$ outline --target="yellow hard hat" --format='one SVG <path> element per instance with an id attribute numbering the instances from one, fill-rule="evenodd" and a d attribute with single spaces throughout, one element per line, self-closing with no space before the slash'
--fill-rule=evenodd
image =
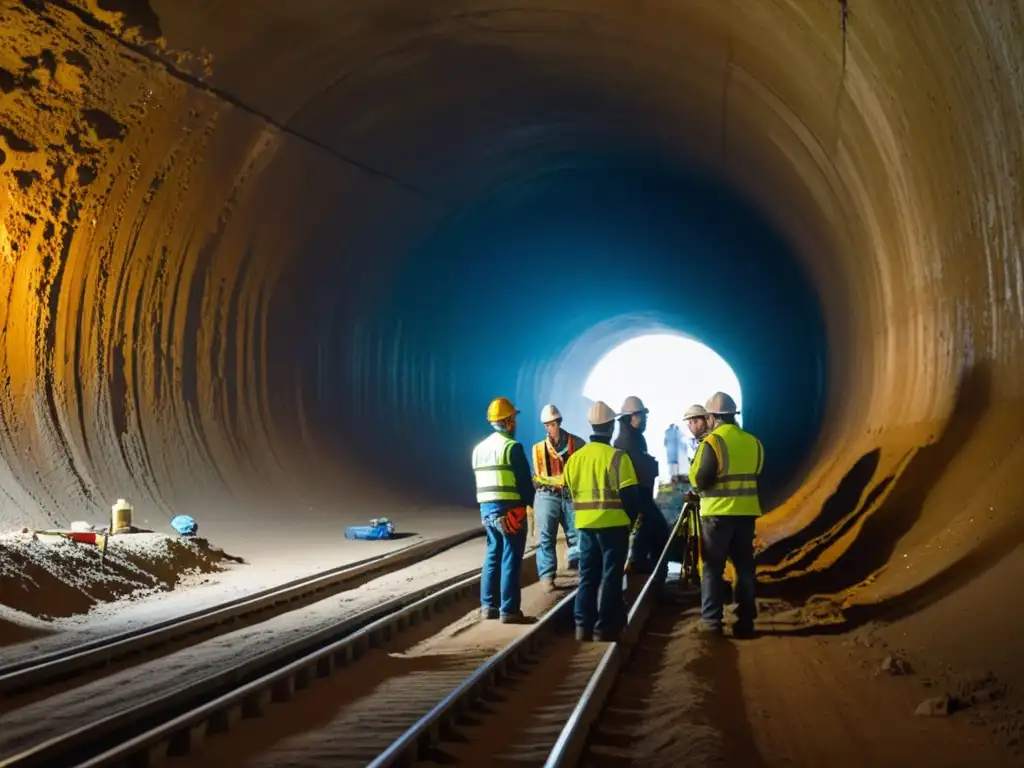
<path id="1" fill-rule="evenodd" d="M 509 399 L 505 397 L 499 397 L 491 402 L 487 411 L 487 421 L 493 423 L 500 422 L 520 413 Z"/>

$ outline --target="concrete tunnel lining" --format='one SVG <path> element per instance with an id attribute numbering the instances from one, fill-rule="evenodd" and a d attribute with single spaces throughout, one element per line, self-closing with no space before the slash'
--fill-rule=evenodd
<path id="1" fill-rule="evenodd" d="M 85 0 L 57 3 L 5 2 L 0 66 L 14 77 L 0 98 L 5 180 L 0 248 L 7 284 L 3 455 L 4 525 L 69 519 L 80 506 L 102 507 L 123 488 L 160 507 L 262 506 L 271 491 L 318 505 L 340 489 L 365 513 L 418 507 L 414 497 L 375 475 L 368 484 L 338 456 L 316 451 L 315 383 L 303 378 L 299 351 L 373 313 L 373 295 L 403 270 L 403 257 L 437 234 L 455 210 L 532 175 L 570 144 L 598 151 L 615 144 L 639 146 L 665 161 L 690 164 L 727 181 L 759 204 L 794 247 L 819 296 L 829 340 L 827 416 L 803 481 L 762 525 L 765 538 L 782 542 L 812 521 L 856 462 L 878 449 L 878 465 L 822 534 L 800 544 L 816 569 L 848 562 L 867 541 L 892 554 L 900 544 L 916 554 L 986 506 L 987 528 L 962 541 L 985 540 L 1017 522 L 1012 467 L 1021 457 L 1011 425 L 1022 424 L 1019 362 L 1024 301 L 1019 184 L 1024 118 L 1020 4 L 977 2 L 913 9 L 883 2 L 673 3 L 563 2 L 551 13 L 545 3 L 434 3 L 428 7 L 389 2 L 325 8 L 315 3 L 153 2 L 164 45 L 147 43 L 127 19 Z M 309 316 L 286 309 L 311 296 L 308 279 L 280 254 L 314 252 L 323 266 L 331 249 L 353 255 L 336 309 L 322 312 L 324 333 L 313 333 Z M 905 482 L 917 455 L 939 444 L 953 415 L 970 422 L 953 456 Z M 926 582 L 957 559 L 931 553 L 913 573 L 876 582 L 877 598 Z M 108 114 L 125 132 L 114 138 L 87 112 Z M 968 476 L 975 491 L 956 506 L 948 498 Z M 455 417 L 451 401 L 437 394 L 437 415 Z M 899 542 L 884 535 L 888 519 L 899 519 Z M 869 510 L 857 507 L 886 477 Z M 905 526 L 902 506 L 919 507 Z M 51 67 L 40 55 L 64 51 Z M 327 478 L 314 493 L 307 479 Z M 176 355 L 197 361 L 175 368 Z"/>

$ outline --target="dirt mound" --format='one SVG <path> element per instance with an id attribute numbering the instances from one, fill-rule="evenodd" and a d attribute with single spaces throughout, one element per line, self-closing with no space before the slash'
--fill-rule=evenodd
<path id="1" fill-rule="evenodd" d="M 222 571 L 224 561 L 235 560 L 200 539 L 181 539 L 153 533 L 141 533 L 112 537 L 104 555 L 94 546 L 56 537 L 33 537 L 29 534 L 0 537 L 0 605 L 37 618 L 48 619 L 63 618 L 86 613 L 95 605 L 145 593 L 172 590 L 186 575 Z"/>

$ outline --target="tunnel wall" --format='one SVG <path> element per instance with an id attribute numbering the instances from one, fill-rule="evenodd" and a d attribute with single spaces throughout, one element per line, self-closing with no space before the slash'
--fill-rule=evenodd
<path id="1" fill-rule="evenodd" d="M 325 219 L 331 219 L 338 252 L 372 239 L 379 250 L 402 239 L 370 227 L 362 214 L 400 208 L 408 237 L 418 236 L 407 194 L 276 128 L 257 116 L 167 75 L 160 65 L 119 45 L 57 7 L 38 14 L 17 3 L 2 8 L 0 68 L 6 80 L 0 108 L 4 137 L 1 254 L 4 265 L 3 435 L 2 527 L 38 526 L 92 516 L 122 495 L 136 503 L 143 521 L 155 523 L 181 512 L 197 513 L 228 502 L 241 510 L 272 495 L 296 500 L 314 477 L 337 477 L 333 462 L 321 462 L 303 412 L 299 362 L 306 347 L 318 343 L 302 311 L 302 281 L 295 281 L 280 253 L 318 246 Z"/>
<path id="2" fill-rule="evenodd" d="M 515 12 L 488 5 L 377 3 L 363 5 L 169 0 L 153 4 L 166 45 L 145 45 L 142 27 L 122 26 L 123 48 L 52 4 L 41 17 L 31 3 L 4 3 L 4 14 L 21 13 L 31 30 L 0 25 L 18 55 L 38 56 L 60 36 L 103 56 L 81 99 L 59 81 L 77 70 L 62 62 L 43 87 L 3 86 L 3 119 L 37 150 L 21 151 L 5 135 L 3 256 L 7 263 L 4 482 L 13 509 L 59 510 L 133 482 L 166 500 L 206 487 L 235 488 L 251 466 L 300 475 L 316 452 L 211 459 L 187 471 L 134 457 L 145 442 L 147 417 L 128 418 L 128 458 L 122 457 L 108 404 L 112 376 L 91 373 L 115 358 L 108 337 L 129 326 L 148 340 L 131 350 L 160 347 L 163 337 L 120 297 L 71 345 L 61 311 L 79 301 L 67 277 L 53 290 L 54 271 L 87 276 L 106 246 L 115 275 L 129 247 L 133 223 L 149 238 L 181 242 L 176 263 L 193 282 L 199 260 L 211 274 L 233 275 L 247 263 L 271 285 L 275 267 L 262 250 L 281 238 L 323 247 L 337 232 L 316 216 L 324 199 L 363 201 L 354 242 L 390 237 L 384 265 L 443 217 L 432 206 L 455 207 L 515 175 L 545 145 L 585 134 L 579 123 L 670 146 L 730 179 L 758 201 L 799 248 L 825 307 L 830 349 L 828 420 L 815 442 L 815 461 L 789 499 L 763 521 L 766 573 L 806 595 L 816 588 L 842 590 L 886 570 L 853 600 L 885 601 L 921 588 L 937 600 L 957 587 L 946 575 L 969 556 L 975 585 L 1020 542 L 1021 329 L 1024 310 L 1020 189 L 1024 101 L 1021 5 L 996 1 L 916 5 L 881 0 L 657 3 L 566 2 L 553 14 L 540 2 L 519 3 Z M 78 196 L 76 221 L 43 210 L 51 202 L 22 187 L 13 172 L 36 170 L 54 185 L 47 159 L 73 140 L 98 147 L 94 182 L 55 185 Z M 298 420 L 268 418 L 266 397 L 301 399 L 287 351 L 304 326 L 301 314 L 265 333 L 278 361 L 244 429 L 289 441 Z M 187 410 L 176 379 L 163 373 L 174 436 L 197 447 L 233 441 L 243 433 L 213 399 Z M 194 378 L 198 392 L 214 392 L 229 379 L 222 335 L 206 331 Z M 540 78 L 552 70 L 583 85 L 557 108 L 528 109 Z M 135 114 L 112 110 L 129 129 L 123 139 L 100 139 L 112 126 L 98 114 L 88 130 L 78 103 L 109 111 L 111 103 L 135 105 Z M 166 165 L 168 178 L 194 178 L 176 210 L 164 183 L 147 203 L 147 185 Z M 261 187 L 295 185 L 295 173 L 329 195 L 284 200 Z M 111 244 L 91 240 L 85 223 L 104 216 L 124 223 Z M 208 133 L 206 149 L 192 164 L 171 149 Z M 207 280 L 204 322 L 217 328 L 219 287 Z M 232 222 L 249 222 L 264 236 L 241 239 L 228 242 Z M 124 295 L 143 298 L 141 271 L 125 282 Z M 301 291 L 284 279 L 276 297 L 292 303 Z M 202 244 L 222 226 L 221 243 L 200 260 Z M 143 83 L 161 82 L 158 100 L 148 101 Z M 3 45 L 5 70 L 23 72 Z M 531 132 L 530 120 L 562 131 Z M 63 261 L 61 241 L 74 228 Z M 119 20 L 92 6 L 96 18 Z"/>

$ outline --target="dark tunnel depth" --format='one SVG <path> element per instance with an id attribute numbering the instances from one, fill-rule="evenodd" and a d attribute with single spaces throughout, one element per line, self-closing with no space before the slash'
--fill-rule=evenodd
<path id="1" fill-rule="evenodd" d="M 630 337 L 661 327 L 693 335 L 725 357 L 744 384 L 747 426 L 763 437 L 768 457 L 765 488 L 772 499 L 793 481 L 814 445 L 824 409 L 825 330 L 817 296 L 783 237 L 740 195 L 715 179 L 594 157 L 586 167 L 539 169 L 529 182 L 502 190 L 452 221 L 393 269 L 392 279 L 368 299 L 359 329 L 345 328 L 346 316 L 327 327 L 331 348 L 304 362 L 317 373 L 317 419 L 327 439 L 340 448 L 359 440 L 364 472 L 384 466 L 389 456 L 402 462 L 402 474 L 438 504 L 472 503 L 472 479 L 465 468 L 472 445 L 487 428 L 482 416 L 490 398 L 503 394 L 514 397 L 523 413 L 520 438 L 530 443 L 542 435 L 534 414 L 554 396 L 553 365 L 581 335 L 596 327 L 608 327 L 563 374 L 558 397 L 560 408 L 572 409 L 592 366 L 623 338 L 621 319 L 632 325 Z M 344 279 L 326 266 L 311 272 L 328 275 L 327 284 Z M 317 300 L 331 303 L 330 288 Z M 585 423 L 570 426 L 585 434 Z"/>

